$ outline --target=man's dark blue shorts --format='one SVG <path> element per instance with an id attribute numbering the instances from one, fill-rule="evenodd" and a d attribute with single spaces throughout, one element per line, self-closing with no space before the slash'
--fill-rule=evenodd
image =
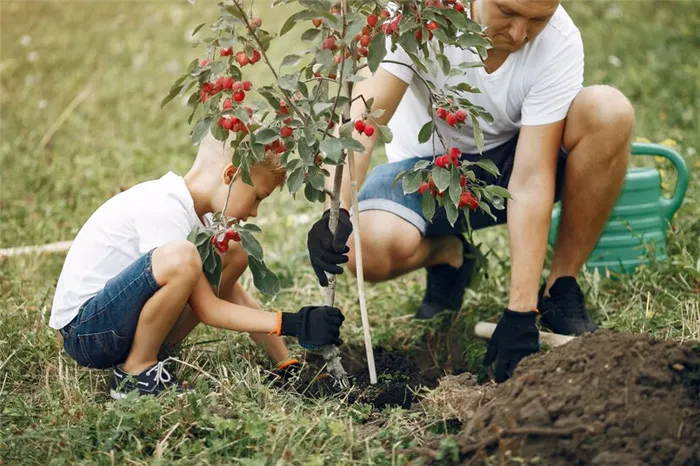
<path id="1" fill-rule="evenodd" d="M 421 204 L 422 195 L 417 192 L 407 195 L 403 193 L 402 184 L 399 182 L 392 186 L 396 177 L 401 171 L 412 168 L 418 160 L 432 160 L 432 157 L 417 157 L 385 164 L 375 167 L 366 179 L 359 193 L 359 211 L 381 210 L 393 213 L 417 228 L 423 236 L 450 236 L 464 231 L 463 210 L 454 227 L 450 226 L 443 208 L 437 210 L 432 222 L 428 222 L 423 216 Z M 512 173 L 517 139 L 517 136 L 502 145 L 486 151 L 482 155 L 474 154 L 462 154 L 462 160 L 475 161 L 486 158 L 492 160 L 499 169 L 499 177 L 494 177 L 479 167 L 473 166 L 476 176 L 490 184 L 495 184 L 507 189 Z M 496 221 L 480 211 L 470 212 L 470 225 L 475 229 L 506 223 L 506 210 L 491 210 L 497 218 Z M 568 154 L 564 149 L 560 148 L 556 177 L 556 200 L 560 199 Z"/>

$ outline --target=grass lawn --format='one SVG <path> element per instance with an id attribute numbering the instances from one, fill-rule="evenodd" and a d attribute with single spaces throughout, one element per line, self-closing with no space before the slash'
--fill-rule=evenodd
<path id="1" fill-rule="evenodd" d="M 197 328 L 184 350 L 182 376 L 195 382 L 196 393 L 184 401 L 171 398 L 114 402 L 106 397 L 109 372 L 82 369 L 66 356 L 47 324 L 55 286 L 65 254 L 2 258 L 0 310 L 0 462 L 11 464 L 122 463 L 203 464 L 406 464 L 402 449 L 419 445 L 427 435 L 445 433 L 446 415 L 428 406 L 374 412 L 366 405 L 347 406 L 340 397 L 311 401 L 270 387 L 264 375 L 271 365 L 247 337 L 210 329 Z M 189 143 L 188 108 L 176 102 L 160 110 L 160 101 L 195 53 L 188 34 L 199 23 L 211 20 L 218 10 L 212 2 L 153 1 L 149 2 L 37 2 L 0 1 L 0 60 L 1 248 L 71 240 L 92 211 L 118 191 L 171 170 L 184 175 L 196 152 Z M 565 6 L 583 33 L 586 50 L 586 84 L 606 83 L 618 87 L 631 99 L 637 111 L 636 137 L 673 146 L 685 157 L 692 173 L 687 198 L 670 229 L 668 262 L 641 267 L 635 274 L 613 281 L 587 272 L 581 276 L 591 312 L 601 326 L 622 331 L 647 332 L 666 340 L 700 339 L 700 53 L 700 5 L 692 1 L 658 2 L 565 2 Z M 487 280 L 468 292 L 462 312 L 427 324 L 409 320 L 422 297 L 425 273 L 417 272 L 366 290 L 375 346 L 428 351 L 438 363 L 448 368 L 449 350 L 457 339 L 468 369 L 485 376 L 479 362 L 486 346 L 468 331 L 472 322 L 496 317 L 507 302 L 509 263 L 505 228 L 495 228 L 475 235 L 491 249 Z M 281 192 L 263 204 L 259 221 L 268 265 L 282 277 L 282 291 L 272 302 L 259 295 L 267 307 L 291 310 L 323 300 L 307 258 L 304 235 L 322 208 Z M 338 303 L 345 311 L 344 340 L 350 344 L 361 345 L 362 335 L 354 280 L 344 274 L 339 283 Z M 267 29 L 275 32 L 294 9 L 290 6 L 268 9 L 263 1 L 255 2 Z M 635 164 L 657 165 L 663 172 L 665 188 L 672 189 L 675 178 L 670 163 L 653 160 L 635 160 Z M 279 57 L 289 52 L 290 44 L 279 42 L 270 54 Z M 269 82 L 269 75 L 250 75 L 255 83 Z M 246 275 L 244 286 L 253 291 L 252 279 Z M 375 162 L 385 160 L 380 150 Z"/>

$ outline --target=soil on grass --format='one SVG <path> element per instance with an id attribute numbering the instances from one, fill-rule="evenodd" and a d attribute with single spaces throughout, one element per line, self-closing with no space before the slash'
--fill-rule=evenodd
<path id="1" fill-rule="evenodd" d="M 525 359 L 516 370 L 514 377 L 496 389 L 490 402 L 477 409 L 464 429 L 454 439 L 459 450 L 459 460 L 468 464 L 485 464 L 488 456 L 497 455 L 503 464 L 517 464 L 512 458 L 531 460 L 539 456 L 540 464 L 559 465 L 700 465 L 700 345 L 673 343 L 654 339 L 646 335 L 622 334 L 602 330 L 580 338 L 550 352 Z M 437 443 L 422 453 L 437 460 L 446 456 Z"/>
<path id="2" fill-rule="evenodd" d="M 429 354 L 428 350 L 415 349 L 405 350 L 390 349 L 379 347 L 374 349 L 374 354 L 378 383 L 374 385 L 370 384 L 364 347 L 347 346 L 341 347 L 341 359 L 350 379 L 352 387 L 347 396 L 348 403 L 367 403 L 379 410 L 392 406 L 399 406 L 408 410 L 417 398 L 417 393 L 422 387 L 433 388 L 438 385 L 438 378 L 446 373 L 436 363 L 436 356 Z M 303 391 L 307 396 L 323 396 L 335 394 L 340 391 L 331 378 L 324 374 L 319 378 L 319 371 L 324 365 L 322 357 L 314 354 L 309 356 L 307 362 L 309 366 L 295 384 L 295 389 Z M 459 373 L 467 369 L 460 356 L 452 356 L 450 369 Z"/>

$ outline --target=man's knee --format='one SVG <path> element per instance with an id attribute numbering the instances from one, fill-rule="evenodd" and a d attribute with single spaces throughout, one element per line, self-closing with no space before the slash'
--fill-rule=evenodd
<path id="1" fill-rule="evenodd" d="M 579 94 L 572 105 L 573 112 L 579 113 L 583 118 L 585 126 L 589 129 L 605 131 L 618 136 L 627 140 L 631 134 L 635 117 L 633 106 L 623 93 L 617 89 L 606 85 L 597 85 L 585 88 Z"/>
<path id="2" fill-rule="evenodd" d="M 406 262 L 416 250 L 421 239 L 420 234 L 404 220 L 390 213 L 379 211 L 367 211 L 362 213 L 360 217 L 364 279 L 369 282 L 378 282 L 393 278 L 396 265 Z M 356 275 L 356 254 L 353 235 L 348 242 L 351 250 L 348 254 L 349 260 L 347 267 L 351 274 Z"/>
<path id="3" fill-rule="evenodd" d="M 195 245 L 189 241 L 185 240 L 177 240 L 160 247 L 155 250 L 152 257 L 154 274 L 157 280 L 161 285 L 177 277 L 181 277 L 189 279 L 194 282 L 198 279 L 202 272 L 202 262 L 198 251 Z"/>

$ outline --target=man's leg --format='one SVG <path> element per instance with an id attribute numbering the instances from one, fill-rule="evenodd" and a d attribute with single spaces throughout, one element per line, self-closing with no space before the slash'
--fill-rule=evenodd
<path id="1" fill-rule="evenodd" d="M 379 282 L 388 280 L 421 268 L 444 264 L 459 268 L 462 264 L 462 243 L 456 236 L 434 237 L 423 237 L 415 226 L 393 213 L 379 210 L 368 210 L 360 213 L 360 226 L 362 246 L 364 276 L 366 281 Z M 348 267 L 352 274 L 356 273 L 354 236 L 347 241 L 350 248 Z"/>
<path id="2" fill-rule="evenodd" d="M 598 240 L 607 219 L 617 199 L 623 183 L 629 159 L 630 141 L 634 120 L 634 110 L 627 98 L 619 91 L 608 86 L 594 86 L 583 89 L 574 100 L 567 117 L 563 141 L 564 146 L 568 153 L 562 198 L 562 214 L 551 272 L 546 287 L 547 292 L 557 278 L 568 276 L 576 277 Z"/>
<path id="3" fill-rule="evenodd" d="M 138 374 L 147 368 L 157 363 L 157 355 L 162 344 L 178 319 L 181 315 L 193 288 L 202 274 L 202 264 L 196 248 L 191 242 L 182 240 L 169 243 L 154 250 L 152 257 L 152 266 L 154 278 L 161 287 L 146 303 L 140 313 L 131 348 L 123 366 L 123 370 L 129 373 Z"/>

